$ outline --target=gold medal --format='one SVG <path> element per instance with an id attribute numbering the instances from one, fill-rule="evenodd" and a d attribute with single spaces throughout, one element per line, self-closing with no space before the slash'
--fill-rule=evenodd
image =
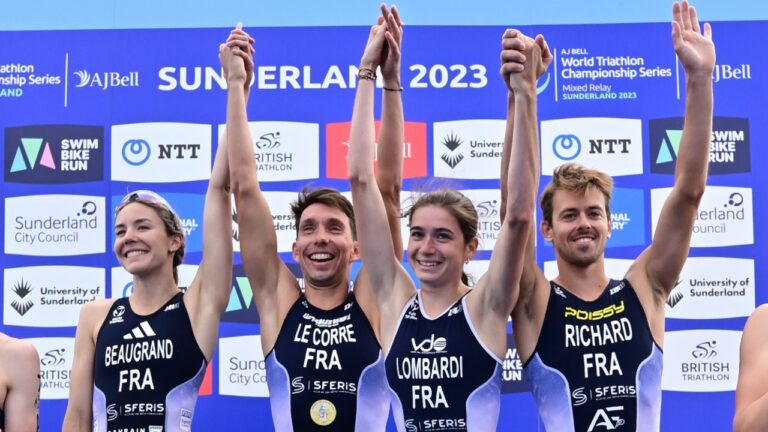
<path id="1" fill-rule="evenodd" d="M 334 405 L 330 400 L 320 399 L 313 403 L 310 409 L 310 415 L 313 421 L 318 425 L 323 426 L 330 425 L 336 419 L 336 409 Z"/>

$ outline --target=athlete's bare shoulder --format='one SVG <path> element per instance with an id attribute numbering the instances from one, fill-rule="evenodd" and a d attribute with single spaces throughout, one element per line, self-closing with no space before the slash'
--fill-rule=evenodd
<path id="1" fill-rule="evenodd" d="M 115 297 L 110 299 L 97 299 L 89 302 L 83 305 L 80 312 L 78 327 L 84 330 L 88 329 L 95 339 L 95 338 L 101 325 L 105 319 L 110 309 L 117 299 Z"/>
<path id="2" fill-rule="evenodd" d="M 33 344 L 24 340 L 16 339 L 0 333 L 0 368 L 4 381 L 3 383 L 6 389 L 14 387 L 14 383 L 21 379 L 33 379 L 36 374 L 34 371 L 39 365 L 39 356 L 37 351 Z M 33 371 L 28 373 L 28 370 Z"/>

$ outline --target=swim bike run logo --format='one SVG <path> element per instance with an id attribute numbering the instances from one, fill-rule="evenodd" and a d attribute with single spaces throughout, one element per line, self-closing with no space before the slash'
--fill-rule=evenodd
<path id="1" fill-rule="evenodd" d="M 43 184 L 71 183 L 103 180 L 104 128 L 99 126 L 61 125 L 40 125 L 5 128 L 4 160 L 5 164 L 4 178 L 6 182 Z"/>

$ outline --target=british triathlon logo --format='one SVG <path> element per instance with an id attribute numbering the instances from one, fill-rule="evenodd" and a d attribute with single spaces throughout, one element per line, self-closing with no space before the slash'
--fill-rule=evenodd
<path id="1" fill-rule="evenodd" d="M 750 172 L 751 166 L 749 120 L 745 118 L 714 117 L 709 149 L 709 173 L 714 175 Z M 674 174 L 675 166 L 678 155 L 682 134 L 683 118 L 665 118 L 665 119 L 650 120 L 651 172 L 663 174 Z"/>
<path id="2" fill-rule="evenodd" d="M 4 176 L 6 182 L 41 184 L 71 183 L 103 180 L 103 152 L 104 132 L 103 127 L 71 125 L 41 125 L 5 128 L 5 138 L 4 159 L 5 163 Z"/>
<path id="3" fill-rule="evenodd" d="M 66 352 L 66 348 L 59 348 L 55 349 L 52 349 L 47 352 L 41 357 L 40 361 L 42 366 L 54 367 L 63 365 L 66 361 L 65 356 Z"/>
<path id="4" fill-rule="evenodd" d="M 32 293 L 33 289 L 30 283 L 23 278 L 14 284 L 12 290 L 16 297 L 11 302 L 11 306 L 19 315 L 23 316 L 35 305 L 28 296 Z"/>
<path id="5" fill-rule="evenodd" d="M 464 143 L 458 136 L 452 132 L 442 139 L 441 143 L 447 150 L 447 152 L 443 153 L 440 158 L 452 169 L 456 167 L 464 158 L 463 154 L 455 151 Z"/>
<path id="6" fill-rule="evenodd" d="M 716 330 L 689 330 L 666 332 L 665 337 L 667 349 L 664 354 L 664 366 L 662 374 L 662 390 L 704 392 L 727 391 L 734 391 L 738 378 L 740 331 Z"/>

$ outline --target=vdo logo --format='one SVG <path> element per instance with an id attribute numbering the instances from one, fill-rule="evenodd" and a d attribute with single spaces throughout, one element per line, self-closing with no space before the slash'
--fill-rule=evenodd
<path id="1" fill-rule="evenodd" d="M 112 180 L 136 182 L 135 181 L 157 183 L 206 180 L 210 177 L 211 155 L 211 125 L 175 123 L 136 123 L 138 124 L 117 125 L 112 127 L 111 139 L 113 144 L 111 157 L 112 171 Z"/>
<path id="2" fill-rule="evenodd" d="M 438 353 L 443 351 L 446 349 L 447 343 L 446 339 L 443 337 L 437 337 L 437 339 L 433 333 L 430 338 L 424 340 L 418 343 L 416 341 L 413 337 L 411 341 L 414 352 L 431 353 Z"/>

